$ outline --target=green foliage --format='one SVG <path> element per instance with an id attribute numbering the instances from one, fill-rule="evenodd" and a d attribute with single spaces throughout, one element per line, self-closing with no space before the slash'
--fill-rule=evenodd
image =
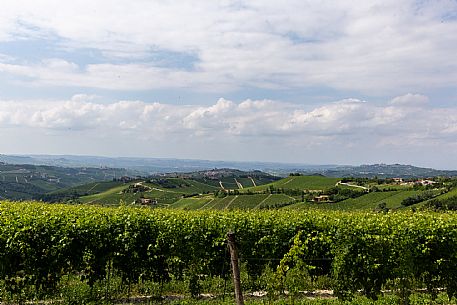
<path id="1" fill-rule="evenodd" d="M 410 197 L 405 198 L 401 203 L 404 206 L 409 206 L 425 201 L 434 197 L 436 195 L 431 191 L 423 191 L 423 192 L 416 194 Z"/>
<path id="2" fill-rule="evenodd" d="M 446 197 L 448 198 L 430 200 L 425 206 L 426 208 L 435 210 L 436 211 L 444 211 L 449 210 L 456 211 L 457 209 L 457 196 L 452 196 L 454 197 Z"/>
<path id="3" fill-rule="evenodd" d="M 398 191 L 375 192 L 371 192 L 361 196 L 354 198 L 350 198 L 339 202 L 333 203 L 324 203 L 312 206 L 316 209 L 335 210 L 349 211 L 366 210 L 374 210 L 378 208 L 381 203 L 385 203 L 385 208 L 390 209 L 397 209 L 402 207 L 401 202 L 407 197 L 413 196 L 420 192 L 411 190 L 402 190 L 404 191 L 396 190 Z"/>
<path id="4" fill-rule="evenodd" d="M 294 295 L 321 277 L 328 277 L 337 297 L 349 298 L 360 293 L 375 300 L 381 293 L 381 289 L 394 289 L 405 304 L 410 300 L 409 290 L 424 286 L 433 298 L 440 289 L 445 288 L 450 298 L 457 294 L 457 219 L 453 213 L 415 212 L 387 213 L 312 211 L 187 211 L 125 207 L 111 208 L 88 206 L 51 205 L 28 202 L 22 203 L 0 202 L 0 299 L 20 303 L 34 296 L 43 296 L 52 292 L 68 277 L 75 277 L 94 291 L 104 291 L 99 289 L 110 275 L 117 275 L 126 287 L 143 282 L 165 283 L 173 279 L 180 279 L 187 282 L 187 291 L 196 296 L 201 291 L 206 278 L 228 277 L 229 264 L 225 240 L 228 230 L 236 233 L 241 261 L 250 279 L 255 282 L 268 267 L 275 271 L 276 289 L 289 291 Z M 83 289 L 80 294 L 89 293 Z"/>
<path id="5" fill-rule="evenodd" d="M 270 189 L 299 190 L 325 190 L 334 187 L 336 183 L 341 179 L 337 178 L 333 178 L 321 176 L 297 176 L 293 175 L 288 177 L 269 184 L 264 185 L 250 188 L 243 190 L 245 191 L 250 190 L 254 192 L 263 191 Z"/>
<path id="6" fill-rule="evenodd" d="M 79 189 L 73 189 L 61 190 L 71 187 L 95 181 L 100 181 L 110 179 L 131 173 L 132 172 L 124 169 L 100 168 L 68 168 L 57 166 L 34 165 L 22 164 L 5 164 L 0 162 L 0 198 L 4 199 L 7 198 L 13 200 L 40 200 L 55 201 L 64 199 L 74 199 L 76 195 L 81 194 Z"/>

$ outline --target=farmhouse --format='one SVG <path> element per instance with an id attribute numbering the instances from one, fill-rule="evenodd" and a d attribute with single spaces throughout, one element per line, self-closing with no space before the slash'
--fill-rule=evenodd
<path id="1" fill-rule="evenodd" d="M 313 201 L 317 203 L 325 202 L 329 202 L 330 200 L 329 196 L 327 195 L 320 195 L 322 196 L 318 196 L 314 197 Z"/>
<path id="2" fill-rule="evenodd" d="M 140 198 L 137 200 L 137 204 L 138 203 L 142 205 L 155 205 L 159 202 L 155 199 L 149 198 Z"/>
<path id="3" fill-rule="evenodd" d="M 424 185 L 422 186 L 432 185 L 436 183 L 437 182 L 430 180 L 425 179 L 417 181 L 417 184 Z"/>
<path id="4" fill-rule="evenodd" d="M 398 184 L 399 184 L 404 182 L 403 178 L 392 178 L 395 183 Z"/>

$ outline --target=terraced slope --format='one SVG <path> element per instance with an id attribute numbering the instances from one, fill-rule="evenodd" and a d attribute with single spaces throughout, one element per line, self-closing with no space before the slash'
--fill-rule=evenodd
<path id="1" fill-rule="evenodd" d="M 145 182 L 144 185 L 152 188 L 156 188 L 166 190 L 172 192 L 182 193 L 187 194 L 197 194 L 211 192 L 220 189 L 220 188 L 200 182 L 191 179 L 175 178 L 168 178 L 164 179 L 152 179 L 148 182 Z"/>
<path id="2" fill-rule="evenodd" d="M 160 205 L 169 205 L 179 201 L 182 197 L 197 194 L 201 194 L 211 192 L 218 189 L 218 188 L 195 181 L 189 179 L 173 178 L 168 178 L 164 179 L 157 179 L 146 182 L 144 181 L 136 181 L 131 183 L 119 185 L 108 189 L 102 192 L 81 197 L 78 200 L 82 203 L 89 203 L 107 205 L 116 205 L 122 203 L 131 204 L 140 198 L 147 198 L 156 199 Z M 135 189 L 135 185 L 137 185 L 138 189 Z"/>
<path id="3" fill-rule="evenodd" d="M 397 190 L 399 191 L 377 192 L 372 192 L 362 196 L 334 203 L 321 203 L 317 204 L 313 203 L 299 203 L 286 207 L 290 209 L 298 208 L 299 209 L 310 209 L 337 210 L 347 211 L 364 210 L 372 210 L 378 207 L 379 203 L 385 203 L 387 208 L 393 209 L 402 208 L 401 202 L 406 198 L 420 193 L 420 191 L 409 190 L 405 191 Z"/>
<path id="4" fill-rule="evenodd" d="M 295 199 L 285 194 L 264 194 L 244 195 L 240 195 L 228 196 L 220 198 L 210 196 L 191 198 L 184 198 L 171 205 L 170 208 L 185 209 L 189 209 L 193 210 L 200 209 L 235 210 L 261 209 L 268 208 L 274 208 L 280 205 L 284 205 L 291 202 Z"/>
<path id="5" fill-rule="evenodd" d="M 214 198 L 210 196 L 205 196 L 207 197 L 198 197 L 182 198 L 180 199 L 176 202 L 170 205 L 169 208 L 175 209 L 196 210 L 201 209 L 206 205 L 210 203 L 214 200 Z"/>
<path id="6" fill-rule="evenodd" d="M 253 192 L 260 191 L 267 189 L 270 187 L 279 188 L 289 189 L 312 190 L 323 190 L 328 189 L 335 186 L 340 179 L 339 178 L 335 178 L 319 176 L 290 176 L 275 182 L 255 187 L 247 188 L 243 191 L 248 191 L 249 190 Z"/>

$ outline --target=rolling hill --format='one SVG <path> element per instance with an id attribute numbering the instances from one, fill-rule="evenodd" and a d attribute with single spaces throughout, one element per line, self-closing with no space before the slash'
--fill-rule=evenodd
<path id="1" fill-rule="evenodd" d="M 154 176 L 147 178 L 132 180 L 124 183 L 119 181 L 94 183 L 51 192 L 44 196 L 45 200 L 54 199 L 71 200 L 71 202 L 110 205 L 114 205 L 122 203 L 131 204 L 138 201 L 142 198 L 148 198 L 152 199 L 162 206 L 169 206 L 175 208 L 185 207 L 195 209 L 206 204 L 208 200 L 213 200 L 215 204 L 220 202 L 222 208 L 225 207 L 221 198 L 214 198 L 214 194 L 221 192 L 226 189 L 239 190 L 278 180 L 279 178 L 258 171 L 250 172 L 228 169 L 214 169 L 209 171 L 202 171 L 182 174 L 172 173 Z M 266 195 L 260 201 L 255 200 L 256 196 L 240 196 L 233 206 L 243 208 L 245 205 L 254 207 L 258 205 L 268 196 Z M 284 196 L 273 196 L 264 202 L 263 206 L 268 207 L 277 203 L 276 197 L 281 199 L 281 203 L 285 203 Z M 288 201 L 292 200 L 286 196 Z"/>
<path id="2" fill-rule="evenodd" d="M 123 176 L 132 172 L 121 169 L 99 168 L 66 168 L 53 166 L 8 164 L 0 163 L 0 199 L 38 199 L 51 202 L 62 202 L 109 205 L 134 204 L 149 199 L 156 206 L 190 210 L 203 209 L 277 209 L 282 208 L 344 210 L 375 210 L 382 204 L 386 209 L 401 209 L 403 200 L 420 194 L 427 187 L 414 184 L 413 180 L 402 180 L 402 183 L 392 179 L 345 178 L 342 182 L 341 178 L 318 175 L 306 176 L 295 174 L 282 178 L 258 171 L 243 171 L 225 168 L 183 173 L 172 173 L 156 175 L 147 178 L 141 177 L 131 178 Z M 443 199 L 457 195 L 453 180 L 444 178 L 427 188 L 435 188 L 436 199 Z M 421 207 L 427 202 L 415 202 L 413 207 Z M 440 195 L 443 189 L 450 190 L 448 193 Z"/>
<path id="3" fill-rule="evenodd" d="M 271 183 L 254 187 L 246 188 L 241 192 L 245 192 L 249 191 L 254 192 L 263 191 L 269 188 L 282 189 L 310 190 L 325 190 L 335 186 L 337 182 L 341 180 L 340 178 L 326 177 L 318 175 L 311 176 L 290 176 Z"/>
<path id="4" fill-rule="evenodd" d="M 116 177 L 120 177 L 131 174 L 132 172 L 124 169 L 102 168 L 91 168 L 87 167 L 79 168 L 70 168 L 54 166 L 19 164 L 8 164 L 0 162 L 0 199 L 24 200 L 29 199 L 41 199 L 46 194 L 67 188 L 79 185 L 101 181 L 112 180 Z"/>
<path id="5" fill-rule="evenodd" d="M 217 187 L 199 182 L 191 179 L 175 178 L 152 178 L 150 179 L 143 179 L 130 181 L 102 191 L 97 193 L 82 196 L 75 200 L 75 202 L 108 205 L 116 205 L 121 203 L 132 204 L 143 198 L 155 199 L 160 206 L 169 205 L 174 203 L 184 197 L 193 196 L 197 196 L 217 191 Z"/>

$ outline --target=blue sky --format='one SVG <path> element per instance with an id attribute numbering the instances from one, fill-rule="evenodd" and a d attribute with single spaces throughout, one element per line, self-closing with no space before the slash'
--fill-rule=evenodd
<path id="1" fill-rule="evenodd" d="M 63 4 L 57 0 L 16 1 L 5 0 L 0 15 L 0 153 L 83 154 L 117 156 L 168 157 L 230 160 L 246 160 L 350 164 L 373 163 L 405 163 L 442 168 L 457 168 L 457 28 L 457 1 L 281 1 L 258 0 L 248 1 L 75 1 Z"/>

